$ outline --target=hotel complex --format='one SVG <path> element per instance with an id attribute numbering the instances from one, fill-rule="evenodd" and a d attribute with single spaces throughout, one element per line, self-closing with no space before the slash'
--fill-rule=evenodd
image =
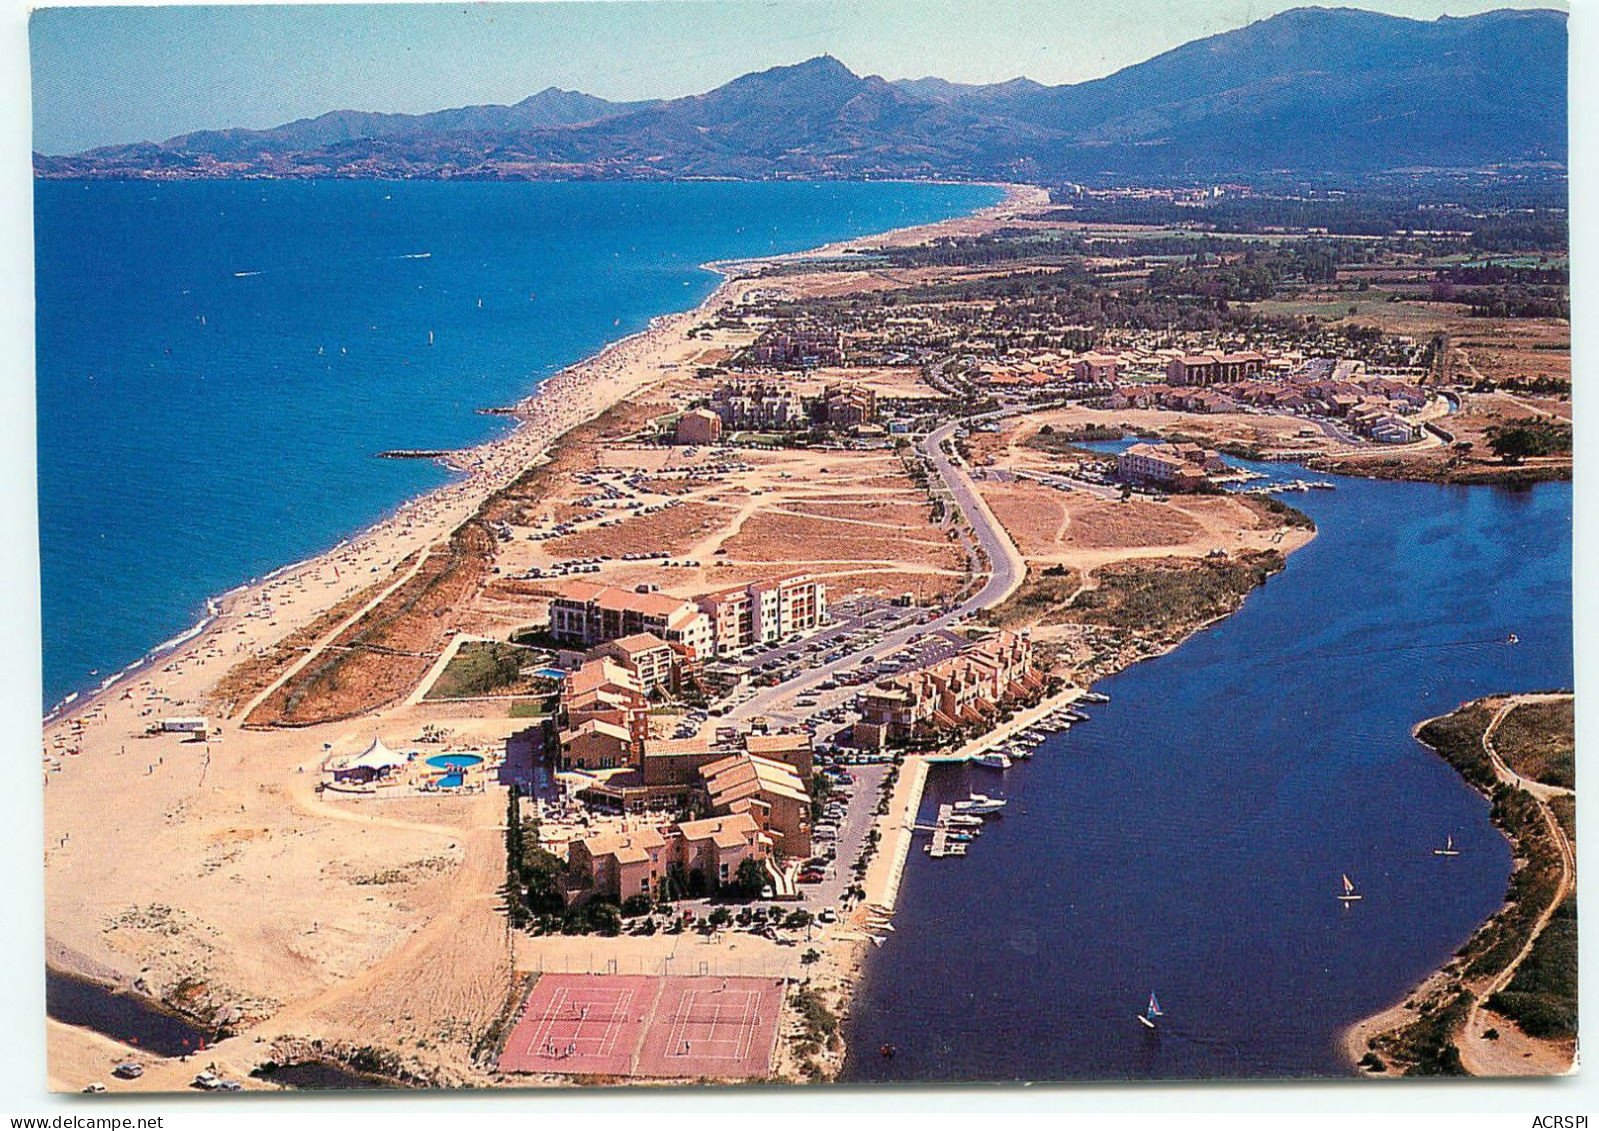
<path id="1" fill-rule="evenodd" d="M 689 661 L 703 661 L 714 656 L 729 656 L 755 644 L 772 644 L 792 634 L 813 630 L 826 621 L 826 585 L 808 574 L 799 573 L 708 593 L 693 599 L 670 597 L 657 592 L 634 592 L 586 581 L 567 581 L 558 586 L 550 605 L 550 635 L 558 642 L 589 649 L 614 641 L 630 649 L 649 649 L 647 637 L 682 648 Z M 644 677 L 649 688 L 657 685 L 654 666 Z"/>
<path id="2" fill-rule="evenodd" d="M 938 733 L 990 721 L 1002 702 L 1042 689 L 1044 681 L 1033 665 L 1033 651 L 1029 634 L 1003 631 L 935 664 L 881 681 L 861 694 L 856 702 L 862 718 L 855 725 L 855 745 L 868 748 L 929 738 Z"/>

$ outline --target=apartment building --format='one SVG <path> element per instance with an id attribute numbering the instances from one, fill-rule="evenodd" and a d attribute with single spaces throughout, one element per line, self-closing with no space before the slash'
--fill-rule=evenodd
<path id="1" fill-rule="evenodd" d="M 735 880 L 744 859 L 767 860 L 772 844 L 751 814 L 733 814 L 669 825 L 593 836 L 572 843 L 564 879 L 568 904 L 580 903 L 601 894 L 620 901 L 639 895 L 660 897 L 669 875 L 676 871 L 692 886 L 711 890 Z"/>
<path id="2" fill-rule="evenodd" d="M 649 695 L 676 690 L 679 684 L 681 667 L 677 653 L 671 645 L 651 632 L 642 632 L 619 638 L 599 645 L 593 652 L 599 656 L 608 656 L 632 670 L 644 694 Z"/>
<path id="3" fill-rule="evenodd" d="M 811 799 L 804 782 L 794 768 L 784 763 L 744 752 L 704 765 L 702 772 L 713 813 L 724 815 L 749 814 L 770 839 L 774 853 L 788 858 L 805 858 L 811 854 Z"/>
<path id="4" fill-rule="evenodd" d="M 1228 352 L 1209 351 L 1195 354 L 1184 354 L 1171 358 L 1167 364 L 1167 380 L 1172 385 L 1204 386 L 1245 380 L 1259 375 L 1267 359 L 1263 354 L 1254 351 Z"/>
<path id="5" fill-rule="evenodd" d="M 726 656 L 758 643 L 773 643 L 793 633 L 810 631 L 826 621 L 826 585 L 807 574 L 795 574 L 705 594 L 695 599 L 698 609 L 707 617 L 716 654 Z"/>
<path id="6" fill-rule="evenodd" d="M 723 425 L 721 417 L 708 409 L 696 408 L 684 413 L 677 421 L 674 431 L 674 442 L 679 445 L 707 445 L 719 443 L 722 437 Z"/>
<path id="7" fill-rule="evenodd" d="M 559 583 L 550 604 L 549 632 L 557 641 L 586 648 L 642 633 L 650 633 L 670 644 L 681 645 L 688 660 L 704 659 L 713 653 L 712 625 L 709 617 L 692 601 L 655 592 L 633 592 L 598 583 L 575 580 Z"/>
<path id="8" fill-rule="evenodd" d="M 1043 688 L 1043 677 L 1033 668 L 1031 639 L 1027 634 L 1005 631 L 971 645 L 956 655 L 929 666 L 889 678 L 864 691 L 856 701 L 862 717 L 856 728 L 856 744 L 866 746 L 907 741 L 970 724 L 981 724 L 992 718 L 1003 701 Z"/>

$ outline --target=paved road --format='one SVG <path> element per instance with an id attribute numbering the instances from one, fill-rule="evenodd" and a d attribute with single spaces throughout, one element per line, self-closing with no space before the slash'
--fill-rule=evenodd
<path id="1" fill-rule="evenodd" d="M 1025 575 L 1025 563 L 1019 550 L 981 497 L 967 472 L 942 450 L 942 443 L 973 420 L 950 422 L 916 443 L 916 448 L 928 457 L 973 531 L 991 566 L 988 580 L 977 593 L 925 625 L 913 624 L 884 635 L 882 639 L 760 692 L 721 719 L 724 724 L 741 722 L 770 711 L 776 703 L 793 697 L 856 666 L 866 653 L 883 654 L 938 629 L 954 626 L 976 612 L 1002 602 L 1016 590 Z"/>

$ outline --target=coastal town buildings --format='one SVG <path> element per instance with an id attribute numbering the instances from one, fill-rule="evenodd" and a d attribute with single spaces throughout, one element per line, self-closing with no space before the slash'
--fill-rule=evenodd
<path id="1" fill-rule="evenodd" d="M 805 573 L 797 573 L 777 578 L 711 592 L 695 598 L 695 604 L 710 622 L 710 635 L 716 654 L 726 656 L 758 643 L 774 643 L 794 633 L 813 630 L 825 622 L 827 617 L 826 584 Z"/>
<path id="2" fill-rule="evenodd" d="M 792 768 L 804 782 L 810 780 L 813 772 L 814 760 L 811 736 L 802 730 L 769 734 L 749 734 L 744 737 L 744 746 L 747 753 L 786 764 Z"/>
<path id="3" fill-rule="evenodd" d="M 639 592 L 578 580 L 562 582 L 550 602 L 549 632 L 556 641 L 600 652 L 631 667 L 646 694 L 678 688 L 685 664 L 698 665 L 716 656 L 730 656 L 754 644 L 771 643 L 818 628 L 827 621 L 827 585 L 807 573 L 796 573 L 715 591 L 690 599 L 673 597 L 657 592 Z"/>
<path id="4" fill-rule="evenodd" d="M 1123 482 L 1135 484 L 1156 484 L 1172 490 L 1195 490 L 1203 488 L 1209 481 L 1209 474 L 1225 471 L 1226 466 L 1216 453 L 1194 444 L 1150 443 L 1136 443 L 1117 456 L 1117 475 Z"/>
<path id="5" fill-rule="evenodd" d="M 745 812 L 679 823 L 676 827 L 678 837 L 677 854 L 691 890 L 697 886 L 695 875 L 703 877 L 707 888 L 725 886 L 737 877 L 741 866 L 747 858 L 765 862 L 772 853 L 772 840 L 762 829 L 754 816 Z"/>
<path id="6" fill-rule="evenodd" d="M 792 858 L 805 858 L 811 853 L 811 799 L 804 782 L 794 767 L 783 762 L 748 753 L 733 755 L 707 765 L 702 770 L 711 809 L 715 814 L 749 814 L 770 838 L 775 853 Z"/>
<path id="7" fill-rule="evenodd" d="M 592 718 L 561 732 L 559 736 L 563 766 L 570 769 L 601 770 L 616 768 L 635 764 L 640 748 L 627 728 L 602 720 Z"/>
<path id="8" fill-rule="evenodd" d="M 861 717 L 854 729 L 855 745 L 869 748 L 917 740 L 963 726 L 979 725 L 993 717 L 1002 702 L 1042 688 L 1042 678 L 1033 665 L 1033 649 L 1029 634 L 1004 631 L 974 643 L 950 658 L 878 682 L 858 696 L 856 705 Z"/>
<path id="9" fill-rule="evenodd" d="M 845 359 L 843 335 L 838 329 L 824 326 L 799 326 L 789 329 L 768 331 L 761 333 L 748 352 L 751 360 L 758 364 L 781 368 L 811 368 L 841 365 Z"/>
<path id="10" fill-rule="evenodd" d="M 844 429 L 855 428 L 874 422 L 877 415 L 877 395 L 868 387 L 851 384 L 830 384 L 824 388 L 820 401 L 822 421 L 831 427 Z"/>
<path id="11" fill-rule="evenodd" d="M 550 602 L 549 632 L 556 641 L 585 648 L 639 633 L 651 633 L 669 643 L 681 646 L 689 660 L 697 660 L 713 653 L 713 634 L 710 618 L 691 601 L 654 592 L 629 591 L 598 583 L 576 580 L 559 583 Z"/>
<path id="12" fill-rule="evenodd" d="M 755 643 L 755 602 L 746 586 L 737 586 L 700 595 L 694 599 L 698 607 L 711 621 L 713 647 L 716 654 L 727 657 Z"/>
<path id="13" fill-rule="evenodd" d="M 1170 384 L 1206 386 L 1243 380 L 1259 375 L 1266 360 L 1264 355 L 1255 351 L 1225 352 L 1208 351 L 1195 354 L 1185 354 L 1172 358 L 1167 366 L 1167 378 Z"/>
<path id="14" fill-rule="evenodd" d="M 755 640 L 764 643 L 776 642 L 792 634 L 816 629 L 826 618 L 826 585 L 804 572 L 754 583 L 748 587 L 752 610 L 752 628 Z"/>
<path id="15" fill-rule="evenodd" d="M 670 875 L 680 874 L 691 890 L 711 891 L 734 880 L 744 859 L 767 860 L 771 842 L 752 815 L 733 814 L 657 827 L 647 827 L 586 837 L 571 844 L 565 875 L 565 891 L 568 904 L 578 904 L 601 894 L 619 901 L 635 896 L 660 897 Z"/>
<path id="16" fill-rule="evenodd" d="M 649 701 L 635 669 L 610 657 L 595 657 L 566 675 L 561 684 L 559 712 L 564 724 L 558 736 L 561 762 L 564 768 L 605 769 L 636 764 L 648 735 Z"/>
<path id="17" fill-rule="evenodd" d="M 710 400 L 709 411 L 718 417 L 724 429 L 742 431 L 789 431 L 807 428 L 811 423 L 810 407 L 797 390 L 781 382 L 744 379 L 725 383 L 717 387 Z"/>
<path id="18" fill-rule="evenodd" d="M 612 657 L 632 672 L 644 694 L 649 695 L 676 690 L 680 683 L 681 665 L 677 651 L 664 640 L 649 631 L 633 634 L 600 644 L 595 650 L 596 655 Z"/>
<path id="19" fill-rule="evenodd" d="M 1081 383 L 1108 384 L 1116 382 L 1119 359 L 1115 356 L 1096 353 L 1087 353 L 1072 360 L 1070 369 L 1073 381 Z"/>
<path id="20" fill-rule="evenodd" d="M 658 829 L 646 827 L 622 832 L 602 834 L 576 841 L 569 847 L 566 874 L 566 899 L 571 904 L 580 903 L 600 893 L 619 900 L 635 895 L 649 895 L 664 880 L 670 862 L 666 838 Z"/>
<path id="21" fill-rule="evenodd" d="M 720 442 L 723 430 L 723 423 L 721 417 L 708 409 L 696 408 L 683 413 L 676 423 L 674 430 L 674 443 L 681 445 L 708 445 Z"/>

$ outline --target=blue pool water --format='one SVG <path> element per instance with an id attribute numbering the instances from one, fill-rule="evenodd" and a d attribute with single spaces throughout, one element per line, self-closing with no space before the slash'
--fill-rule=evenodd
<path id="1" fill-rule="evenodd" d="M 464 754 L 437 755 L 426 760 L 427 764 L 438 768 L 456 771 L 442 775 L 435 783 L 441 787 L 450 788 L 460 786 L 464 780 L 464 774 L 458 771 L 480 764 L 483 760 L 481 756 Z"/>
<path id="2" fill-rule="evenodd" d="M 477 410 L 513 403 L 549 375 L 665 313 L 693 306 L 715 287 L 706 261 L 784 251 L 965 213 L 999 199 L 992 187 L 915 184 L 509 184 L 418 182 L 226 182 L 140 183 L 42 181 L 35 185 L 39 462 L 45 702 L 93 684 L 196 622 L 207 598 L 287 563 L 321 552 L 447 476 L 432 462 L 374 459 L 380 450 L 453 448 L 489 440 L 508 423 Z"/>

